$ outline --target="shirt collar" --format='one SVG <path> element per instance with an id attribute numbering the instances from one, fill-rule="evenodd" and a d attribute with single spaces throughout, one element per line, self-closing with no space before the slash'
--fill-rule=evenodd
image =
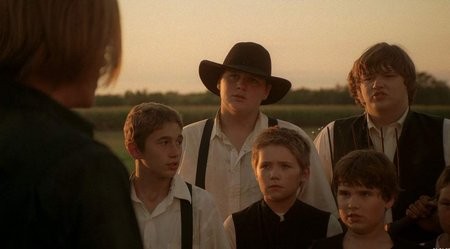
<path id="1" fill-rule="evenodd" d="M 264 113 L 260 112 L 259 112 L 257 120 L 255 124 L 255 126 L 251 134 L 249 135 L 251 136 L 257 131 L 267 128 L 268 124 L 268 118 Z M 214 119 L 214 123 L 211 135 L 211 140 L 215 136 L 221 137 L 224 136 L 220 124 L 220 112 L 218 111 Z"/>
<path id="2" fill-rule="evenodd" d="M 409 111 L 409 107 L 408 107 L 399 119 L 388 125 L 386 126 L 393 126 L 398 129 L 401 129 L 405 121 L 407 115 Z M 370 115 L 366 113 L 366 118 L 369 130 L 376 129 L 374 130 L 378 130 L 378 129 L 373 122 L 369 116 Z"/>
<path id="3" fill-rule="evenodd" d="M 260 111 L 257 118 L 254 128 L 250 134 L 248 136 L 246 141 L 253 141 L 257 138 L 256 137 L 260 132 L 268 127 L 268 118 L 265 114 Z M 225 136 L 221 129 L 220 122 L 220 112 L 217 112 L 214 121 L 213 129 L 212 129 L 210 141 L 216 137 L 221 139 L 223 140 Z M 251 150 L 252 144 L 250 144 L 246 142 L 243 146 L 243 151 L 247 151 Z"/>
<path id="4" fill-rule="evenodd" d="M 187 186 L 184 180 L 177 174 L 172 178 L 170 187 L 169 192 L 166 198 L 169 198 L 174 199 L 172 198 L 182 199 L 186 200 L 192 203 L 191 195 Z M 133 182 L 134 176 L 135 178 L 135 173 L 133 172 L 130 177 L 131 189 L 131 199 L 132 201 L 141 203 L 142 201 L 137 197 L 135 188 Z"/>

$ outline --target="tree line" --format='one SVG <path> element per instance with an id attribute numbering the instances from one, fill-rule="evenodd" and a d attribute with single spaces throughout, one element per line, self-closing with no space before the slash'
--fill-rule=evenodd
<path id="1" fill-rule="evenodd" d="M 95 106 L 129 106 L 150 101 L 157 102 L 169 105 L 219 105 L 219 98 L 210 92 L 181 94 L 172 91 L 167 93 L 155 92 L 150 93 L 145 90 L 139 90 L 137 91 L 127 91 L 123 94 L 114 94 L 100 95 L 96 96 Z M 327 105 L 332 104 L 340 105 L 345 104 L 353 104 L 354 102 L 348 91 L 347 86 L 338 85 L 333 88 L 313 90 L 305 88 L 298 89 L 289 91 L 288 94 L 277 104 Z M 418 89 L 414 100 L 414 104 L 421 105 L 450 105 L 450 88 L 446 81 L 438 80 L 433 76 L 425 72 L 418 72 L 417 77 Z"/>

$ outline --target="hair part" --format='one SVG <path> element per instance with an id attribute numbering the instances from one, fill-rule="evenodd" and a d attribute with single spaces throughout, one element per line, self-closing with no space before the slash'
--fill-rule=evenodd
<path id="1" fill-rule="evenodd" d="M 0 32 L 2 36 L 0 40 L 0 77 L 8 78 L 22 83 L 31 77 L 37 77 L 55 85 L 67 83 L 77 83 L 81 81 L 90 73 L 99 71 L 99 77 L 105 76 L 103 83 L 107 86 L 117 78 L 121 62 L 122 45 L 119 8 L 116 0 L 39 0 L 35 1 L 23 0 L 1 0 L 0 5 Z"/>
<path id="2" fill-rule="evenodd" d="M 125 145 L 132 143 L 136 144 L 139 150 L 144 151 L 145 149 L 145 141 L 149 135 L 151 135 L 156 130 L 160 129 L 165 124 L 169 122 L 174 122 L 178 124 L 181 129 L 183 126 L 182 119 L 179 113 L 175 109 L 163 104 L 151 102 L 142 103 L 133 107 L 128 114 L 123 128 Z"/>
<path id="3" fill-rule="evenodd" d="M 361 186 L 372 189 L 379 189 L 382 197 L 386 201 L 390 200 L 397 197 L 399 190 L 398 180 L 395 171 L 395 165 L 382 153 L 372 150 L 355 150 L 342 157 L 337 163 L 334 170 L 332 186 L 336 194 L 337 192 L 338 186 L 342 185 L 351 186 Z"/>
<path id="4" fill-rule="evenodd" d="M 393 45 L 383 42 L 374 45 L 368 49 L 355 61 L 351 70 L 348 75 L 348 85 L 351 96 L 354 98 L 356 104 L 358 104 L 364 107 L 364 104 L 360 101 L 358 96 L 359 86 L 364 78 L 368 78 L 376 74 L 389 72 L 389 71 L 393 70 L 404 78 L 404 83 L 407 89 L 409 106 L 413 103 L 414 97 L 417 89 L 415 65 L 410 57 L 402 48 L 397 45 Z"/>
<path id="5" fill-rule="evenodd" d="M 254 169 L 259 162 L 259 158 L 258 153 L 261 149 L 270 145 L 275 145 L 282 146 L 288 149 L 294 156 L 302 169 L 307 169 L 310 165 L 310 146 L 307 140 L 300 135 L 297 131 L 290 129 L 286 128 L 282 128 L 275 126 L 266 129 L 258 136 L 253 145 L 252 152 L 252 164 Z"/>

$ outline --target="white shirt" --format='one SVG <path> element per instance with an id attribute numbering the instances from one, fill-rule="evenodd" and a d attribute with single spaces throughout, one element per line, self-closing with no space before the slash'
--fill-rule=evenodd
<path id="1" fill-rule="evenodd" d="M 136 215 L 145 249 L 181 249 L 181 228 L 180 199 L 185 199 L 192 203 L 193 215 L 193 248 L 199 248 L 204 249 L 215 248 L 220 249 L 225 248 L 229 248 L 229 244 L 225 235 L 222 222 L 212 198 L 209 193 L 197 187 L 193 186 L 192 191 L 192 202 L 188 188 L 180 176 L 175 175 L 172 180 L 170 189 L 168 194 L 157 206 L 150 214 L 143 203 L 137 196 L 133 184 L 131 184 L 131 198 Z"/>
<path id="2" fill-rule="evenodd" d="M 236 235 L 234 223 L 232 216 L 230 214 L 224 222 L 224 226 L 226 234 L 227 234 L 231 249 L 236 249 Z M 327 229 L 327 233 L 326 238 L 342 233 L 342 228 L 338 220 L 335 216 L 331 215 L 330 216 Z M 280 220 L 284 219 L 282 215 L 280 215 Z M 301 234 L 298 235 L 301 236 Z"/>
<path id="3" fill-rule="evenodd" d="M 251 165 L 251 151 L 252 145 L 258 135 L 268 127 L 268 117 L 261 112 L 253 130 L 246 139 L 240 151 L 237 151 L 223 132 L 221 131 L 217 116 L 216 116 L 211 135 L 206 174 L 205 177 L 205 187 L 207 191 L 211 193 L 215 200 L 223 221 L 224 219 L 233 213 L 241 210 L 262 198 L 262 196 Z M 299 194 L 299 199 L 319 209 L 332 213 L 337 213 L 337 208 L 329 185 L 322 168 L 319 157 L 310 137 L 300 128 L 288 122 L 282 120 L 278 120 L 278 126 L 292 129 L 298 131 L 300 135 L 306 138 L 311 146 L 310 167 L 310 179 L 305 184 L 304 188 Z M 183 154 L 180 166 L 180 173 L 185 180 L 191 183 L 195 183 L 199 146 L 206 119 L 198 122 L 185 126 L 183 130 Z"/>
<path id="4" fill-rule="evenodd" d="M 396 162 L 394 157 L 397 147 L 397 142 L 400 135 L 409 109 L 407 109 L 403 115 L 396 121 L 391 124 L 386 126 L 381 129 L 376 128 L 370 118 L 366 117 L 369 131 L 370 138 L 376 151 L 383 152 L 392 162 Z M 333 176 L 332 161 L 330 151 L 330 147 L 333 152 L 334 150 L 334 146 L 333 141 L 330 146 L 329 137 L 332 142 L 334 135 L 334 121 L 326 126 L 317 136 L 314 141 L 316 147 L 322 161 L 322 166 L 324 167 L 324 171 L 330 184 Z M 444 119 L 443 130 L 443 143 L 444 157 L 446 165 L 450 165 L 450 119 Z M 390 211 L 386 213 L 386 222 L 389 223 L 392 219 L 392 213 Z"/>

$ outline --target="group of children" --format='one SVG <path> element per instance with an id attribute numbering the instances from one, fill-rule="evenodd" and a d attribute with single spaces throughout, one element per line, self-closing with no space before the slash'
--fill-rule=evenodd
<path id="1" fill-rule="evenodd" d="M 205 120 L 184 127 L 179 113 L 171 107 L 157 103 L 143 103 L 134 107 L 129 113 L 124 126 L 125 145 L 129 153 L 135 160 L 135 171 L 131 178 L 131 196 L 145 248 L 389 248 L 445 248 L 450 246 L 450 171 L 447 166 L 436 184 L 436 200 L 424 195 L 408 206 L 405 218 L 392 221 L 392 211 L 399 196 L 411 198 L 411 189 L 405 190 L 399 181 L 405 179 L 403 172 L 400 178 L 398 151 L 395 159 L 389 158 L 390 152 L 385 152 L 382 132 L 382 150 L 374 146 L 358 146 L 354 136 L 354 148 L 346 147 L 347 142 L 331 143 L 331 137 L 339 140 L 344 127 L 337 121 L 328 126 L 317 140 L 316 146 L 327 140 L 330 153 L 341 153 L 338 160 L 330 154 L 326 161 L 330 163 L 327 174 L 330 182 L 324 185 L 321 181 L 326 178 L 318 163 L 317 152 L 312 142 L 300 128 L 285 121 L 270 118 L 259 112 L 259 105 L 275 102 L 283 96 L 290 87 L 290 82 L 270 75 L 270 57 L 264 57 L 249 63 L 247 59 L 258 54 L 265 54 L 266 50 L 257 43 L 238 43 L 232 48 L 223 65 L 204 60 L 200 65 L 200 76 L 208 89 L 221 97 L 221 107 L 215 119 Z M 395 60 L 389 65 L 373 65 L 376 77 L 373 89 L 384 83 L 390 87 L 404 87 L 402 74 L 397 74 Z M 420 245 L 414 241 L 405 240 L 399 232 L 409 228 L 412 223 L 424 231 L 443 232 L 437 239 Z M 371 105 L 377 111 L 382 110 L 378 103 L 370 104 L 372 98 L 382 99 L 382 95 L 387 95 L 387 90 L 376 90 L 375 95 L 360 89 L 356 95 L 365 107 Z M 402 49 L 382 43 L 374 46 L 371 50 L 392 50 L 403 55 Z M 398 113 L 405 118 L 409 110 L 408 100 L 405 94 L 402 99 L 402 107 Z M 335 198 L 330 202 L 327 191 L 330 184 Z M 250 157 L 251 169 L 246 168 L 247 149 Z M 366 118 L 374 122 L 378 114 L 372 110 L 374 117 Z M 396 126 L 395 130 L 396 144 L 400 144 Z M 374 141 L 369 133 L 364 139 Z M 260 188 L 251 187 L 252 181 Z M 330 129 L 336 134 L 330 137 Z M 244 122 L 237 121 L 251 117 Z"/>
<path id="2" fill-rule="evenodd" d="M 267 129 L 258 136 L 252 148 L 252 164 L 263 198 L 241 211 L 232 214 L 222 223 L 216 205 L 208 192 L 198 187 L 186 183 L 177 173 L 182 151 L 182 122 L 179 113 L 171 107 L 162 104 L 149 102 L 134 106 L 127 117 L 124 128 L 125 145 L 129 153 L 135 160 L 135 171 L 131 178 L 132 191 L 131 196 L 144 244 L 148 248 L 182 248 L 186 232 L 193 239 L 188 242 L 195 248 L 310 248 L 393 248 L 422 248 L 417 245 L 390 237 L 385 228 L 385 213 L 394 203 L 399 190 L 394 166 L 384 154 L 371 150 L 357 150 L 348 154 L 337 163 L 333 176 L 333 188 L 336 195 L 340 218 L 346 232 L 342 233 L 341 225 L 335 216 L 311 206 L 297 199 L 298 193 L 309 176 L 309 154 L 311 149 L 307 141 L 295 131 L 287 128 L 273 127 Z M 432 242 L 434 248 L 445 248 L 450 246 L 450 168 L 446 167 L 436 185 L 436 202 L 439 220 L 444 233 Z M 185 231 L 185 220 L 183 215 L 191 215 L 191 222 Z M 190 206 L 189 213 L 183 212 L 184 203 Z"/>
<path id="3" fill-rule="evenodd" d="M 156 103 L 143 103 L 131 109 L 124 126 L 125 146 L 135 161 L 135 170 L 130 179 L 121 161 L 105 146 L 94 140 L 92 126 L 71 109 L 92 107 L 98 82 L 110 85 L 118 76 L 122 55 L 119 5 L 117 0 L 87 1 L 59 0 L 2 0 L 0 6 L 0 117 L 0 241 L 3 248 L 153 248 L 419 248 L 418 241 L 431 248 L 450 248 L 450 169 L 444 165 L 450 165 L 450 120 L 416 112 L 410 109 L 417 87 L 415 65 L 401 47 L 382 42 L 372 46 L 356 60 L 348 77 L 349 89 L 353 98 L 364 110 L 363 114 L 334 121 L 327 125 L 313 141 L 298 125 L 264 115 L 259 106 L 278 102 L 291 89 L 289 80 L 273 76 L 270 54 L 262 45 L 252 42 L 239 42 L 232 47 L 222 64 L 206 60 L 199 63 L 199 76 L 206 88 L 220 98 L 220 107 L 214 118 L 199 121 L 184 127 L 179 113 L 168 106 Z"/>

